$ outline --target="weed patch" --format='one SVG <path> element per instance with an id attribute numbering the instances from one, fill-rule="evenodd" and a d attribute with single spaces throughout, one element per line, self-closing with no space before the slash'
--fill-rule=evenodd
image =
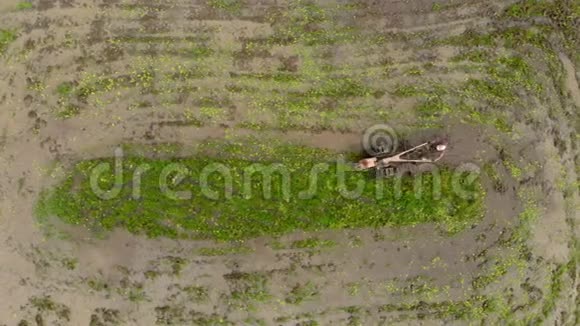
<path id="1" fill-rule="evenodd" d="M 267 276 L 259 273 L 249 273 L 233 272 L 224 276 L 230 288 L 229 304 L 235 307 L 242 308 L 251 309 L 256 302 L 265 302 L 271 298 L 268 287 L 268 280 Z"/>
<path id="2" fill-rule="evenodd" d="M 97 166 L 114 166 L 113 159 L 100 159 L 79 162 L 69 176 L 51 192 L 44 195 L 39 203 L 38 210 L 40 216 L 57 216 L 67 223 L 86 226 L 96 231 L 110 230 L 116 227 L 123 227 L 134 233 L 144 233 L 152 237 L 163 236 L 167 237 L 206 238 L 225 240 L 236 240 L 269 235 L 275 236 L 298 230 L 312 231 L 316 230 L 379 227 L 387 225 L 413 225 L 427 222 L 454 223 L 465 224 L 482 216 L 484 193 L 479 181 L 464 187 L 475 195 L 473 199 L 463 199 L 454 194 L 452 183 L 453 172 L 446 169 L 440 170 L 440 189 L 434 186 L 438 183 L 433 174 L 421 176 L 422 194 L 417 196 L 414 178 L 390 179 L 369 179 L 366 174 L 350 171 L 341 163 L 315 165 L 325 154 L 315 149 L 287 146 L 279 153 L 285 160 L 256 162 L 245 158 L 215 159 L 203 156 L 177 159 L 149 159 L 141 157 L 125 158 L 123 180 L 117 197 L 103 200 L 92 191 L 95 183 L 102 189 L 112 189 L 116 177 L 111 169 L 105 171 L 96 179 L 90 177 Z M 139 189 L 132 186 L 137 167 L 146 165 L 150 168 L 142 174 Z M 179 164 L 188 171 L 179 178 L 176 170 L 169 174 L 165 172 L 171 164 Z M 208 166 L 217 169 L 226 169 L 225 174 L 203 172 Z M 168 192 L 160 189 L 160 178 L 165 174 Z M 248 155 L 251 147 L 238 149 Z M 255 157 L 266 156 L 268 151 L 264 148 L 265 154 L 256 153 Z M 179 197 L 178 194 L 189 194 L 188 198 Z M 219 149 L 228 152 L 227 146 Z"/>
<path id="3" fill-rule="evenodd" d="M 271 18 L 279 23 L 275 25 L 275 32 L 270 41 L 275 44 L 281 44 L 302 43 L 308 46 L 334 44 L 342 42 L 355 41 L 358 34 L 352 27 L 339 24 L 335 18 L 337 14 L 334 10 L 326 9 L 312 1 L 299 0 L 291 2 L 289 10 Z"/>
<path id="4" fill-rule="evenodd" d="M 222 10 L 226 12 L 232 13 L 236 13 L 240 11 L 242 7 L 242 1 L 240 0 L 208 0 L 207 5 L 212 8 Z"/>
<path id="5" fill-rule="evenodd" d="M 23 2 L 19 2 L 16 7 L 18 11 L 19 10 L 28 10 L 33 8 L 33 4 L 31 2 L 27 1 L 21 1 Z"/>
<path id="6" fill-rule="evenodd" d="M 245 254 L 250 253 L 254 250 L 246 246 L 232 246 L 228 247 L 211 247 L 203 248 L 199 249 L 199 254 L 203 256 L 221 256 L 237 254 Z"/>
<path id="7" fill-rule="evenodd" d="M 15 31 L 14 30 L 10 30 L 0 29 L 0 55 L 4 53 L 9 44 L 13 42 L 16 38 L 17 36 Z"/>
<path id="8" fill-rule="evenodd" d="M 336 244 L 334 241 L 330 240 L 326 240 L 315 238 L 309 238 L 307 239 L 294 241 L 291 245 L 291 248 L 298 249 L 309 249 L 326 248 L 335 246 Z"/>
<path id="9" fill-rule="evenodd" d="M 318 295 L 319 291 L 317 287 L 311 282 L 307 282 L 306 284 L 302 285 L 296 285 L 290 292 L 286 298 L 285 301 L 290 304 L 300 304 Z"/>

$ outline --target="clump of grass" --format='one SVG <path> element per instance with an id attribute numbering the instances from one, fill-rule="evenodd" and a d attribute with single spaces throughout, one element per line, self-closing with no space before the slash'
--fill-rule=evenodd
<path id="1" fill-rule="evenodd" d="M 449 92 L 443 85 L 437 83 L 433 83 L 427 87 L 426 86 L 406 85 L 397 85 L 395 89 L 391 92 L 394 96 L 403 97 L 426 97 L 424 98 L 433 97 L 439 97 Z"/>
<path id="2" fill-rule="evenodd" d="M 409 69 L 404 73 L 407 75 L 414 76 L 418 76 L 423 75 L 424 72 L 418 67 L 413 67 Z"/>
<path id="3" fill-rule="evenodd" d="M 485 98 L 492 101 L 501 101 L 505 102 L 509 104 L 514 102 L 516 100 L 516 96 L 511 88 L 500 80 L 486 79 L 480 79 L 470 78 L 463 87 L 463 92 L 467 95 L 471 97 L 480 97 Z"/>
<path id="4" fill-rule="evenodd" d="M 63 304 L 55 302 L 50 296 L 43 296 L 41 297 L 33 297 L 29 299 L 29 304 L 39 312 L 42 313 L 54 313 L 57 317 L 59 319 L 66 321 L 70 321 L 70 317 L 71 311 L 69 307 Z"/>
<path id="5" fill-rule="evenodd" d="M 208 247 L 199 249 L 199 254 L 203 256 L 221 256 L 239 254 L 245 254 L 250 253 L 254 250 L 246 246 L 231 246 L 229 247 Z"/>
<path id="6" fill-rule="evenodd" d="M 516 180 L 521 180 L 523 173 L 522 169 L 515 163 L 511 160 L 504 160 L 504 164 L 510 173 L 512 177 Z"/>
<path id="7" fill-rule="evenodd" d="M 363 242 L 360 236 L 355 236 L 353 235 L 348 238 L 350 238 L 349 243 L 349 247 L 354 248 L 361 247 L 363 244 Z"/>
<path id="8" fill-rule="evenodd" d="M 452 112 L 452 108 L 439 97 L 434 97 L 436 98 L 431 98 L 417 105 L 415 109 L 419 115 L 423 118 L 430 119 L 435 119 Z"/>
<path id="9" fill-rule="evenodd" d="M 480 33 L 473 29 L 468 29 L 462 34 L 457 36 L 453 36 L 443 40 L 435 41 L 435 43 L 439 43 L 447 45 L 461 46 L 466 47 L 475 47 L 479 46 L 490 47 L 496 44 L 495 36 L 491 34 L 486 34 Z"/>
<path id="10" fill-rule="evenodd" d="M 525 0 L 514 4 L 508 7 L 505 12 L 505 15 L 512 18 L 526 18 L 534 16 L 544 16 L 550 10 L 553 5 L 552 3 L 547 1 L 541 0 Z"/>
<path id="11" fill-rule="evenodd" d="M 285 83 L 300 81 L 300 76 L 293 73 L 285 72 L 281 71 L 274 73 L 251 73 L 237 74 L 233 74 L 232 77 L 248 79 L 266 80 L 267 81 L 271 80 L 273 81 Z"/>
<path id="12" fill-rule="evenodd" d="M 33 8 L 33 4 L 31 2 L 27 1 L 21 1 L 23 2 L 19 2 L 16 7 L 18 11 L 19 10 L 28 10 Z"/>
<path id="13" fill-rule="evenodd" d="M 166 305 L 155 307 L 156 325 L 192 325 L 207 326 L 230 325 L 234 324 L 224 316 L 216 314 L 207 314 L 193 310 L 188 310 L 184 305 Z"/>
<path id="14" fill-rule="evenodd" d="M 506 186 L 505 186 L 503 181 L 497 169 L 499 169 L 498 168 L 497 164 L 490 163 L 486 163 L 483 168 L 483 170 L 488 177 L 492 182 L 496 191 L 502 192 L 504 191 Z"/>
<path id="15" fill-rule="evenodd" d="M 126 279 L 121 281 L 121 287 L 117 288 L 117 293 L 126 297 L 129 301 L 136 302 L 141 302 L 149 300 L 148 296 L 145 292 L 143 284 L 138 282 L 130 282 Z"/>
<path id="16" fill-rule="evenodd" d="M 87 283 L 88 287 L 94 291 L 98 292 L 108 290 L 109 288 L 108 284 L 105 281 L 98 278 L 89 278 L 87 281 Z"/>
<path id="17" fill-rule="evenodd" d="M 181 306 L 174 306 L 167 305 L 155 307 L 156 323 L 158 325 L 168 325 L 181 324 L 186 322 L 187 320 L 185 316 L 186 312 L 185 307 Z"/>
<path id="18" fill-rule="evenodd" d="M 580 43 L 578 37 L 578 26 L 577 22 L 580 17 L 580 5 L 577 1 L 555 0 L 557 1 L 535 0 L 523 0 L 508 7 L 504 13 L 504 17 L 511 19 L 526 19 L 536 17 L 547 17 L 561 30 L 566 37 L 565 40 L 568 46 L 575 50 Z"/>
<path id="19" fill-rule="evenodd" d="M 501 260 L 496 262 L 488 273 L 478 276 L 472 280 L 472 285 L 474 289 L 482 289 L 486 287 L 495 282 L 499 282 L 500 278 L 506 274 L 511 266 L 510 262 L 503 260 Z"/>
<path id="20" fill-rule="evenodd" d="M 561 294 L 564 289 L 563 276 L 568 270 L 570 266 L 564 264 L 560 265 L 552 271 L 550 283 L 550 287 L 548 295 L 544 305 L 542 308 L 542 316 L 545 318 L 549 316 L 549 314 L 553 312 L 557 301 Z M 575 262 L 573 259 L 569 262 L 573 263 Z"/>
<path id="21" fill-rule="evenodd" d="M 59 96 L 64 97 L 68 97 L 72 95 L 74 88 L 74 84 L 70 82 L 64 82 L 60 84 L 57 87 L 56 91 Z"/>
<path id="22" fill-rule="evenodd" d="M 230 288 L 230 304 L 239 308 L 252 308 L 253 304 L 257 302 L 264 302 L 270 299 L 271 297 L 268 287 L 268 280 L 267 276 L 259 273 L 251 273 L 233 272 L 224 276 Z"/>
<path id="23" fill-rule="evenodd" d="M 80 109 L 78 106 L 71 104 L 67 104 L 67 105 L 59 110 L 56 114 L 57 117 L 63 119 L 67 119 L 71 118 L 80 114 Z"/>
<path id="24" fill-rule="evenodd" d="M 394 90 L 393 95 L 400 97 L 412 97 L 416 96 L 423 95 L 425 94 L 424 90 L 414 85 L 398 85 L 396 89 Z"/>
<path id="25" fill-rule="evenodd" d="M 317 97 L 321 96 L 334 97 L 340 98 L 345 97 L 370 96 L 373 92 L 372 89 L 366 86 L 359 81 L 348 78 L 330 78 L 323 83 L 320 87 L 312 89 L 306 94 L 309 96 Z"/>
<path id="26" fill-rule="evenodd" d="M 170 265 L 172 275 L 176 276 L 180 275 L 181 272 L 187 263 L 188 262 L 184 259 L 180 257 L 171 256 L 167 256 L 164 260 Z"/>
<path id="27" fill-rule="evenodd" d="M 56 117 L 63 119 L 68 119 L 80 114 L 81 110 L 72 96 L 79 92 L 73 82 L 63 82 L 57 86 L 56 91 L 59 97 L 58 102 L 59 106 L 55 113 Z"/>
<path id="28" fill-rule="evenodd" d="M 488 62 L 490 57 L 490 53 L 489 52 L 482 49 L 476 49 L 474 50 L 473 50 L 461 53 L 451 58 L 452 63 L 453 62 L 464 61 L 470 61 L 480 63 Z"/>
<path id="29" fill-rule="evenodd" d="M 211 56 L 214 52 L 214 50 L 206 46 L 194 46 L 191 51 L 191 55 L 195 58 L 197 59 L 204 58 Z"/>
<path id="30" fill-rule="evenodd" d="M 311 282 L 307 282 L 306 284 L 302 285 L 298 284 L 293 288 L 285 299 L 286 303 L 298 305 L 302 303 L 313 298 L 318 295 L 319 291 L 317 286 Z"/>
<path id="31" fill-rule="evenodd" d="M 235 13 L 239 12 L 242 8 L 242 4 L 241 0 L 207 0 L 207 5 L 212 8 L 216 9 L 223 10 L 230 13 Z"/>
<path id="32" fill-rule="evenodd" d="M 336 244 L 334 241 L 315 238 L 307 238 L 309 239 L 298 240 L 294 241 L 291 245 L 291 248 L 296 249 L 308 249 L 327 248 L 335 246 Z"/>
<path id="33" fill-rule="evenodd" d="M 363 173 L 343 171 L 344 164 L 329 164 L 326 171 L 316 169 L 315 162 L 330 154 L 317 149 L 295 146 L 258 146 L 256 153 L 251 146 L 241 144 L 228 146 L 223 144 L 219 148 L 220 153 L 238 154 L 246 158 L 212 158 L 204 155 L 175 159 L 152 159 L 140 157 L 126 158 L 124 162 L 123 181 L 117 197 L 102 200 L 93 190 L 95 183 L 102 189 L 112 189 L 115 177 L 111 168 L 91 181 L 91 176 L 97 167 L 105 165 L 114 166 L 113 158 L 81 161 L 63 182 L 40 200 L 38 208 L 39 217 L 56 216 L 70 224 L 83 225 L 96 231 L 123 227 L 134 233 L 144 233 L 150 237 L 193 238 L 207 238 L 223 240 L 239 240 L 267 235 L 276 236 L 299 230 L 311 231 L 327 229 L 341 229 L 395 225 L 412 225 L 428 222 L 445 222 L 456 221 L 462 223 L 478 219 L 483 211 L 483 190 L 478 182 L 465 186 L 476 195 L 473 199 L 464 199 L 454 194 L 452 183 L 453 172 L 446 169 L 440 170 L 440 198 L 436 198 L 433 191 L 436 182 L 434 174 L 427 174 L 422 177 L 422 194 L 417 196 L 413 178 L 371 180 Z M 160 187 L 160 177 L 167 166 L 179 164 L 186 170 L 181 181 L 176 181 L 176 170 L 166 178 L 170 193 Z M 205 169 L 208 165 L 228 170 L 224 174 L 214 173 L 205 178 L 206 188 L 198 186 Z M 133 178 L 136 168 L 147 164 L 151 168 L 141 175 L 140 189 L 133 189 Z M 189 192 L 190 198 L 171 195 L 179 191 Z M 311 183 L 311 171 L 316 171 L 318 183 Z M 282 159 L 277 162 L 265 159 L 270 155 Z M 357 188 L 359 192 L 345 192 Z M 255 159 L 263 159 L 259 164 Z M 137 190 L 140 196 L 134 197 Z"/>
<path id="34" fill-rule="evenodd" d="M 289 9 L 286 13 L 272 18 L 279 23 L 274 26 L 275 32 L 270 41 L 278 44 L 301 43 L 309 46 L 334 44 L 340 42 L 351 41 L 355 40 L 358 34 L 353 27 L 339 24 L 338 19 L 334 19 L 335 13 L 331 10 L 323 7 L 312 1 L 297 0 L 290 3 Z"/>
<path id="35" fill-rule="evenodd" d="M 15 31 L 13 30 L 0 29 L 0 55 L 4 53 L 9 44 L 13 42 L 16 38 L 17 36 Z"/>
<path id="36" fill-rule="evenodd" d="M 187 294 L 187 296 L 190 301 L 197 302 L 205 302 L 209 300 L 209 291 L 207 287 L 190 285 L 183 288 L 182 291 Z"/>
<path id="37" fill-rule="evenodd" d="M 432 11 L 436 12 L 440 12 L 443 8 L 443 7 L 440 3 L 436 2 L 434 3 L 433 3 L 432 7 Z"/>
<path id="38" fill-rule="evenodd" d="M 121 325 L 122 321 L 119 310 L 114 309 L 102 308 L 98 308 L 92 313 L 90 321 L 89 326 L 115 325 Z"/>
<path id="39" fill-rule="evenodd" d="M 159 277 L 162 274 L 158 271 L 154 270 L 148 270 L 144 272 L 144 274 L 145 278 L 149 280 L 153 280 Z"/>
<path id="40" fill-rule="evenodd" d="M 521 56 L 504 56 L 495 61 L 496 62 L 488 67 L 488 73 L 495 78 L 501 83 L 505 85 L 505 88 L 510 90 L 513 92 L 515 87 L 521 87 L 529 91 L 539 94 L 541 93 L 542 89 L 539 83 L 537 82 L 530 66 Z"/>
<path id="41" fill-rule="evenodd" d="M 169 298 L 171 302 L 188 300 L 187 301 L 195 303 L 202 303 L 207 302 L 210 298 L 210 289 L 205 286 L 195 285 L 191 285 L 183 286 L 179 284 L 171 284 L 168 288 L 172 293 Z"/>
<path id="42" fill-rule="evenodd" d="M 78 260 L 75 258 L 65 258 L 61 260 L 63 267 L 64 267 L 69 270 L 74 270 L 76 267 L 78 263 Z"/>
<path id="43" fill-rule="evenodd" d="M 552 51 L 551 46 L 544 32 L 531 29 L 525 29 L 515 27 L 493 33 L 495 38 L 503 40 L 505 46 L 512 48 L 516 48 L 525 44 L 529 44 L 537 47 L 543 50 L 548 50 Z"/>

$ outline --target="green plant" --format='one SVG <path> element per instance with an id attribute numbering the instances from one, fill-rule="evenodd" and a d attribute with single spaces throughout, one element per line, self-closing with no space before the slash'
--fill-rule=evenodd
<path id="1" fill-rule="evenodd" d="M 525 0 L 514 4 L 508 7 L 505 12 L 506 16 L 514 18 L 523 18 L 533 16 L 543 16 L 548 12 L 552 5 L 550 2 L 543 0 Z"/>
<path id="2" fill-rule="evenodd" d="M 53 313 L 60 319 L 66 321 L 70 321 L 70 316 L 71 312 L 70 308 L 63 304 L 55 302 L 50 296 L 43 296 L 41 297 L 33 297 L 29 299 L 29 304 L 33 307 L 39 312 L 44 313 Z"/>
<path id="3" fill-rule="evenodd" d="M 343 98 L 344 97 L 367 96 L 371 95 L 373 92 L 370 88 L 365 86 L 359 81 L 346 77 L 341 78 L 332 78 L 325 81 L 319 86 L 321 87 L 311 89 L 306 95 L 309 96 L 318 97 L 322 96 L 331 97 Z"/>
<path id="4" fill-rule="evenodd" d="M 452 108 L 439 97 L 434 97 L 422 102 L 422 103 L 418 104 L 415 108 L 420 117 L 430 119 L 435 119 L 452 112 Z"/>
<path id="5" fill-rule="evenodd" d="M 319 293 L 318 287 L 311 282 L 307 282 L 307 283 L 303 285 L 297 284 L 290 292 L 287 296 L 285 300 L 288 303 L 297 305 L 302 303 L 305 301 L 310 300 L 314 297 Z"/>
<path id="6" fill-rule="evenodd" d="M 187 295 L 188 299 L 194 302 L 205 302 L 210 299 L 209 298 L 209 291 L 207 287 L 199 286 L 195 286 L 191 285 L 186 287 L 182 289 Z"/>
<path id="7" fill-rule="evenodd" d="M 184 258 L 173 256 L 168 256 L 163 259 L 170 265 L 172 275 L 176 276 L 180 275 L 181 272 L 187 263 L 187 262 Z"/>
<path id="8" fill-rule="evenodd" d="M 424 72 L 418 67 L 412 67 L 406 71 L 406 74 L 412 76 L 418 76 L 423 75 Z"/>
<path id="9" fill-rule="evenodd" d="M 435 44 L 441 44 L 458 46 L 467 47 L 473 47 L 480 46 L 489 47 L 494 46 L 496 42 L 495 35 L 491 34 L 487 34 L 481 33 L 473 29 L 468 29 L 462 34 L 457 36 L 453 36 L 440 41 L 435 41 Z"/>
<path id="10" fill-rule="evenodd" d="M 90 320 L 89 326 L 117 325 L 121 325 L 122 321 L 119 310 L 114 309 L 102 308 L 96 308 L 93 313 Z"/>
<path id="11" fill-rule="evenodd" d="M 240 308 L 252 308 L 255 302 L 265 302 L 271 298 L 268 287 L 268 280 L 267 276 L 259 273 L 249 273 L 233 272 L 224 276 L 230 288 L 230 303 L 234 306 Z"/>
<path id="12" fill-rule="evenodd" d="M 109 200 L 100 199 L 92 189 L 90 177 L 97 165 L 113 164 L 113 159 L 99 159 L 79 162 L 66 179 L 53 190 L 42 195 L 37 211 L 43 216 L 57 216 L 67 223 L 82 225 L 96 231 L 123 227 L 134 233 L 144 233 L 152 237 L 162 236 L 176 238 L 209 238 L 223 240 L 238 240 L 267 235 L 275 236 L 298 230 L 342 229 L 391 225 L 412 225 L 428 222 L 449 223 L 456 220 L 462 224 L 479 218 L 482 214 L 484 193 L 478 181 L 466 186 L 476 194 L 473 199 L 462 199 L 453 193 L 451 182 L 452 171 L 444 169 L 440 171 L 441 198 L 433 198 L 434 176 L 428 173 L 422 177 L 423 189 L 428 189 L 419 197 L 415 195 L 413 178 L 403 178 L 401 183 L 394 179 L 369 179 L 365 174 L 353 172 L 340 172 L 345 166 L 331 163 L 326 171 L 318 171 L 318 188 L 313 190 L 314 197 L 308 194 L 311 187 L 309 175 L 314 170 L 317 160 L 329 154 L 316 149 L 286 145 L 273 147 L 261 146 L 255 152 L 246 144 L 222 144 L 218 147 L 221 153 L 240 154 L 246 158 L 214 158 L 204 155 L 175 159 L 152 159 L 141 157 L 127 157 L 124 163 L 123 183 L 118 196 Z M 191 201 L 165 195 L 159 184 L 161 173 L 170 164 L 179 164 L 188 170 L 182 181 L 168 184 L 172 191 L 185 191 L 191 194 Z M 205 167 L 217 165 L 227 168 L 226 174 L 214 173 L 207 179 L 208 189 L 193 186 L 199 181 Z M 139 190 L 141 198 L 135 199 L 132 184 L 134 168 L 148 163 L 150 170 L 143 174 Z M 110 190 L 116 177 L 111 169 L 100 175 L 98 186 Z M 339 176 L 342 173 L 347 190 L 360 187 L 360 197 L 342 197 Z M 265 160 L 269 153 L 277 153 L 278 162 Z M 226 191 L 226 176 L 231 174 L 231 192 Z M 216 197 L 206 195 L 209 188 L 213 193 Z M 255 158 L 263 159 L 257 164 Z"/>
<path id="13" fill-rule="evenodd" d="M 274 35 L 270 38 L 270 43 L 281 44 L 301 43 L 308 46 L 327 45 L 341 42 L 354 41 L 359 34 L 353 26 L 346 26 L 340 23 L 340 20 L 333 19 L 340 8 L 332 9 L 321 6 L 313 1 L 303 0 L 297 0 L 290 3 L 288 12 L 273 18 L 277 19 L 279 23 L 274 26 L 275 31 Z"/>
<path id="14" fill-rule="evenodd" d="M 404 97 L 411 97 L 425 94 L 424 91 L 417 87 L 413 85 L 399 85 L 395 90 L 393 93 L 395 96 Z"/>
<path id="15" fill-rule="evenodd" d="M 457 55 L 451 58 L 452 63 L 453 62 L 464 61 L 470 61 L 480 63 L 488 62 L 490 58 L 490 54 L 488 51 L 481 49 L 474 49 L 476 50 L 471 50 Z"/>
<path id="16" fill-rule="evenodd" d="M 4 53 L 10 43 L 12 43 L 17 37 L 16 32 L 13 30 L 0 29 L 0 55 Z"/>
<path id="17" fill-rule="evenodd" d="M 509 171 L 513 178 L 517 180 L 521 180 L 523 173 L 522 169 L 511 160 L 504 160 L 504 164 Z"/>
<path id="18" fill-rule="evenodd" d="M 214 52 L 214 50 L 208 47 L 204 46 L 194 46 L 191 51 L 191 53 L 193 57 L 198 59 L 207 57 L 213 54 Z"/>
<path id="19" fill-rule="evenodd" d="M 501 177 L 497 169 L 498 169 L 498 165 L 496 164 L 490 163 L 486 163 L 483 168 L 483 170 L 487 176 L 492 182 L 496 191 L 501 191 L 505 190 L 505 186 Z"/>
<path id="20" fill-rule="evenodd" d="M 326 248 L 335 246 L 336 244 L 334 241 L 330 240 L 324 240 L 316 238 L 307 238 L 309 239 L 298 240 L 294 241 L 291 245 L 291 248 L 298 249 L 307 249 Z"/>
<path id="21" fill-rule="evenodd" d="M 103 280 L 96 278 L 89 278 L 87 281 L 87 285 L 94 291 L 98 291 L 96 292 L 107 290 L 109 287 L 107 283 Z"/>
<path id="22" fill-rule="evenodd" d="M 69 270 L 74 270 L 76 267 L 78 263 L 78 260 L 75 258 L 66 258 L 62 259 L 62 266 Z"/>
<path id="23" fill-rule="evenodd" d="M 241 0 L 207 0 L 207 5 L 213 8 L 223 10 L 227 12 L 234 13 L 236 13 L 240 11 L 242 7 L 242 3 Z"/>
<path id="24" fill-rule="evenodd" d="M 221 256 L 239 254 L 245 254 L 250 253 L 254 250 L 246 246 L 231 246 L 229 247 L 221 247 L 215 248 L 217 247 L 200 248 L 198 252 L 203 256 Z"/>
<path id="25" fill-rule="evenodd" d="M 62 97 L 68 97 L 71 95 L 72 95 L 74 88 L 74 84 L 70 82 L 64 82 L 58 85 L 56 90 L 58 95 L 59 94 Z"/>
<path id="26" fill-rule="evenodd" d="M 81 111 L 79 107 L 72 104 L 67 104 L 66 106 L 57 111 L 56 116 L 62 119 L 68 119 L 73 117 L 79 115 Z"/>
<path id="27" fill-rule="evenodd" d="M 149 300 L 141 284 L 138 286 L 125 290 L 119 291 L 119 293 L 125 295 L 128 300 L 132 302 L 140 302 L 147 301 Z"/>
<path id="28" fill-rule="evenodd" d="M 512 89 L 507 85 L 500 80 L 486 79 L 474 79 L 472 78 L 467 81 L 463 87 L 463 92 L 468 96 L 485 98 L 492 101 L 501 101 L 509 104 L 516 101 L 516 97 Z"/>
<path id="29" fill-rule="evenodd" d="M 33 8 L 33 4 L 31 2 L 27 1 L 22 1 L 17 4 L 17 9 L 20 10 L 28 10 Z"/>

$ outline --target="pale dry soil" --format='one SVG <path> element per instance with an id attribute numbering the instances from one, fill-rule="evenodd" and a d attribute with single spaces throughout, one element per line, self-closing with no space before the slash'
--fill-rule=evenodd
<path id="1" fill-rule="evenodd" d="M 0 61 L 0 324 L 13 325 L 186 325 L 379 325 L 495 324 L 505 320 L 540 324 L 573 325 L 578 323 L 578 164 L 577 132 L 580 101 L 578 62 L 565 50 L 556 32 L 551 38 L 558 79 L 550 77 L 541 53 L 532 49 L 497 46 L 494 55 L 524 52 L 545 91 L 540 95 L 520 88 L 516 93 L 521 102 L 481 111 L 485 114 L 506 114 L 510 132 L 499 132 L 493 123 L 479 122 L 467 116 L 447 114 L 433 120 L 420 118 L 414 109 L 421 99 L 396 96 L 397 85 L 423 85 L 426 80 L 449 87 L 486 74 L 474 63 L 459 64 L 451 59 L 466 50 L 456 45 L 430 43 L 468 30 L 489 31 L 510 24 L 497 18 L 510 1 L 358 1 L 349 9 L 341 8 L 336 21 L 384 36 L 380 42 L 363 45 L 351 41 L 309 46 L 291 43 L 260 50 L 258 41 L 273 34 L 277 24 L 271 13 L 289 11 L 287 1 L 244 1 L 242 9 L 233 12 L 208 5 L 235 1 L 123 1 L 37 0 L 30 9 L 18 10 L 16 1 L 1 1 L 0 28 L 18 31 Z M 451 137 L 450 151 L 441 164 L 452 166 L 468 163 L 493 166 L 497 179 L 484 174 L 486 213 L 482 220 L 451 237 L 434 225 L 290 234 L 277 239 L 259 238 L 236 244 L 147 238 L 119 230 L 104 236 L 54 221 L 50 226 L 39 224 L 33 211 L 40 192 L 56 184 L 70 165 L 78 160 L 110 156 L 119 144 L 182 144 L 182 150 L 171 155 L 187 155 L 187 148 L 211 139 L 241 139 L 251 135 L 344 152 L 358 152 L 363 129 L 377 123 L 388 123 L 404 134 L 423 128 L 437 128 Z M 279 67 L 316 79 L 323 61 L 384 91 L 371 97 L 330 99 L 328 106 L 340 113 L 329 115 L 300 112 L 288 116 L 270 107 L 259 94 L 275 94 L 286 85 L 257 79 L 240 82 L 236 74 L 276 72 Z M 108 85 L 85 98 L 70 100 L 77 109 L 70 117 L 60 113 L 68 108 L 56 89 L 65 81 L 86 85 L 103 78 L 121 78 L 147 68 L 156 71 L 152 82 L 143 76 L 142 85 Z M 302 249 L 290 246 L 294 241 L 314 237 L 336 242 L 334 246 Z M 186 50 L 206 36 L 203 46 L 213 50 L 209 55 L 194 59 Z M 210 256 L 203 249 L 243 245 L 248 251 Z M 194 74 L 171 79 L 158 77 L 188 69 Z M 335 8 L 335 1 L 315 1 L 324 8 Z M 521 229 L 527 230 L 522 243 L 513 240 Z M 231 85 L 248 87 L 251 91 L 233 91 Z M 526 213 L 538 215 L 528 222 L 521 222 Z M 209 96 L 213 110 L 201 109 Z M 241 289 L 248 289 L 248 297 L 236 298 Z M 420 76 L 409 73 L 414 67 L 422 71 Z M 302 92 L 307 85 L 290 84 Z"/>

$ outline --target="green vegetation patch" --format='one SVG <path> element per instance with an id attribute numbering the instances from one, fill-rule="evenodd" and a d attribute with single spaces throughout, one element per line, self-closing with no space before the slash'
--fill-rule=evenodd
<path id="1" fill-rule="evenodd" d="M 28 10 L 33 8 L 33 4 L 32 3 L 27 1 L 22 1 L 24 2 L 19 2 L 17 5 L 17 9 L 20 10 Z"/>
<path id="2" fill-rule="evenodd" d="M 239 144 L 230 146 L 223 145 L 218 151 L 228 153 L 233 157 L 212 158 L 206 154 L 176 159 L 156 159 L 140 157 L 126 157 L 122 160 L 111 158 L 91 160 L 78 162 L 68 177 L 53 189 L 42 196 L 37 208 L 39 217 L 57 216 L 67 223 L 84 226 L 97 232 L 122 227 L 134 233 L 157 237 L 237 240 L 263 236 L 276 236 L 300 230 L 307 231 L 372 227 L 412 225 L 429 222 L 440 223 L 453 230 L 460 230 L 482 216 L 484 192 L 478 178 L 473 183 L 444 167 L 437 173 L 426 173 L 421 176 L 384 179 L 370 178 L 366 173 L 351 171 L 344 162 L 320 162 L 321 157 L 328 157 L 329 153 L 315 149 L 296 146 L 285 146 L 275 149 L 257 146 L 257 153 L 250 145 Z M 122 165 L 122 172 L 115 176 L 114 170 Z M 233 155 L 242 152 L 245 157 Z"/>
<path id="3" fill-rule="evenodd" d="M 223 276 L 230 289 L 230 295 L 227 302 L 234 308 L 247 309 L 253 309 L 255 303 L 264 302 L 268 301 L 271 297 L 268 284 L 268 278 L 266 275 L 259 273 L 251 273 L 233 272 Z"/>
<path id="4" fill-rule="evenodd" d="M 239 0 L 208 0 L 207 5 L 212 8 L 227 11 L 225 12 L 235 13 L 239 12 L 242 8 L 242 6 L 243 2 Z"/>
<path id="5" fill-rule="evenodd" d="M 526 19 L 536 17 L 548 17 L 564 34 L 568 40 L 575 40 L 576 47 L 578 44 L 578 26 L 577 22 L 580 17 L 580 2 L 576 1 L 562 0 L 549 1 L 545 0 L 523 0 L 508 7 L 504 13 L 504 17 L 510 19 Z"/>
<path id="6" fill-rule="evenodd" d="M 11 30 L 0 29 L 0 54 L 3 54 L 9 44 L 15 40 L 17 36 L 15 31 Z"/>
<path id="7" fill-rule="evenodd" d="M 339 23 L 341 21 L 338 17 L 349 9 L 345 6 L 333 8 L 324 7 L 312 1 L 304 0 L 291 1 L 287 11 L 280 12 L 272 16 L 271 20 L 277 22 L 274 26 L 274 34 L 270 41 L 275 44 L 285 44 L 300 43 L 310 46 L 335 44 L 340 43 L 353 42 L 360 36 L 360 32 L 353 26 Z"/>
<path id="8" fill-rule="evenodd" d="M 198 249 L 199 254 L 203 256 L 221 256 L 239 254 L 247 254 L 253 252 L 253 250 L 246 246 L 231 246 L 229 247 L 206 247 Z"/>
<path id="9" fill-rule="evenodd" d="M 334 241 L 315 238 L 306 238 L 308 239 L 298 240 L 294 241 L 291 245 L 291 248 L 298 249 L 309 249 L 326 248 L 335 246 L 336 244 Z"/>
<path id="10" fill-rule="evenodd" d="M 307 282 L 306 284 L 302 285 L 298 284 L 294 286 L 286 298 L 285 301 L 290 304 L 300 304 L 318 295 L 319 291 L 316 285 L 311 282 Z"/>

